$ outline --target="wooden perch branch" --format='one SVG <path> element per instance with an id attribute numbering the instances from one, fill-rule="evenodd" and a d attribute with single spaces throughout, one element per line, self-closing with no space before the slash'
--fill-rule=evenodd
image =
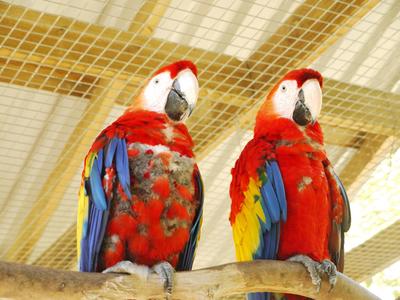
<path id="1" fill-rule="evenodd" d="M 296 263 L 277 261 L 257 261 L 245 263 L 234 263 L 188 272 L 176 272 L 173 299 L 211 299 L 254 291 L 270 291 L 274 292 L 298 294 L 316 299 L 355 299 L 365 300 L 380 299 L 343 274 L 338 274 L 337 286 L 329 293 L 327 280 L 323 282 L 321 290 L 318 294 L 311 282 L 308 274 L 303 266 Z M 0 298 L 23 299 L 144 299 L 164 299 L 164 292 L 160 281 L 156 274 L 150 275 L 147 281 L 132 275 L 85 273 L 53 270 L 40 267 L 10 263 L 0 262 Z"/>

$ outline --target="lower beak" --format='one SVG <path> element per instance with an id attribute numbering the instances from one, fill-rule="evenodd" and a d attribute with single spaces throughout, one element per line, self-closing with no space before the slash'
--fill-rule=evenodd
<path id="1" fill-rule="evenodd" d="M 295 109 L 294 109 L 292 118 L 297 124 L 301 126 L 305 126 L 309 124 L 314 122 L 312 116 L 310 109 L 309 109 L 305 103 L 304 94 L 303 90 L 301 88 L 298 95 L 298 99 L 295 105 Z"/>
<path id="2" fill-rule="evenodd" d="M 172 88 L 167 97 L 167 101 L 165 107 L 165 112 L 167 113 L 168 117 L 174 121 L 181 121 L 186 115 L 191 113 L 191 110 L 183 92 L 182 92 L 180 88 L 179 83 L 176 79 L 173 83 L 173 84 Z"/>

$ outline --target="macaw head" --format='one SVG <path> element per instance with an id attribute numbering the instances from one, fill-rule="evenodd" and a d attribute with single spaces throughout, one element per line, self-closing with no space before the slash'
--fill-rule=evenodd
<path id="1" fill-rule="evenodd" d="M 286 118 L 291 120 L 299 126 L 306 126 L 309 124 L 313 124 L 316 122 L 321 110 L 322 102 L 322 91 L 323 79 L 320 73 L 311 69 L 300 69 L 298 70 L 290 71 L 276 84 L 267 97 L 258 114 L 257 119 L 263 119 Z"/>
<path id="2" fill-rule="evenodd" d="M 155 72 L 152 78 L 149 79 L 141 94 L 135 103 L 132 108 L 135 109 L 139 108 L 160 113 L 164 113 L 172 120 L 176 122 L 181 122 L 186 120 L 192 112 L 196 104 L 199 91 L 199 87 L 197 79 L 197 68 L 192 62 L 183 60 L 184 61 L 178 61 L 162 68 Z"/>

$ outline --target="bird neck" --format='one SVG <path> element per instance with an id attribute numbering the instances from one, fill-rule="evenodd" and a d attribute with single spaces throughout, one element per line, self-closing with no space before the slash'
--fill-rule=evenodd
<path id="1" fill-rule="evenodd" d="M 185 124 L 171 121 L 165 114 L 151 111 L 141 110 L 127 110 L 122 116 L 113 123 L 113 126 L 117 132 L 120 127 L 126 137 L 128 142 L 140 142 L 151 145 L 163 145 L 167 146 L 172 150 L 189 157 L 194 157 L 193 150 L 194 145 L 191 137 Z"/>
<path id="2" fill-rule="evenodd" d="M 323 134 L 320 126 L 318 122 L 305 126 L 300 126 L 291 120 L 286 118 L 270 116 L 264 117 L 259 115 L 257 118 L 254 130 L 254 138 L 263 138 L 275 144 L 309 144 L 317 148 L 322 148 L 323 144 Z"/>

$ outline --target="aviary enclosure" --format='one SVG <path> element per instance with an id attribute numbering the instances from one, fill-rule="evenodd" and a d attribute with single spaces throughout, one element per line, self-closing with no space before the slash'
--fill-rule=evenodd
<path id="1" fill-rule="evenodd" d="M 242 0 L 7 0 L 0 3 L 0 260 L 63 270 L 76 270 L 76 220 L 77 198 L 83 159 L 92 142 L 102 128 L 118 117 L 131 102 L 153 70 L 179 59 L 190 59 L 197 65 L 200 91 L 197 107 L 188 124 L 206 188 L 203 227 L 194 267 L 198 269 L 235 261 L 232 235 L 228 220 L 230 171 L 241 150 L 252 135 L 256 112 L 271 87 L 289 70 L 304 67 L 316 68 L 324 76 L 323 105 L 320 121 L 324 131 L 328 154 L 349 194 L 353 215 L 352 226 L 346 237 L 346 261 L 345 274 L 384 299 L 395 299 L 400 296 L 400 150 L 400 2 L 396 0 L 308 0 L 304 1 Z"/>

